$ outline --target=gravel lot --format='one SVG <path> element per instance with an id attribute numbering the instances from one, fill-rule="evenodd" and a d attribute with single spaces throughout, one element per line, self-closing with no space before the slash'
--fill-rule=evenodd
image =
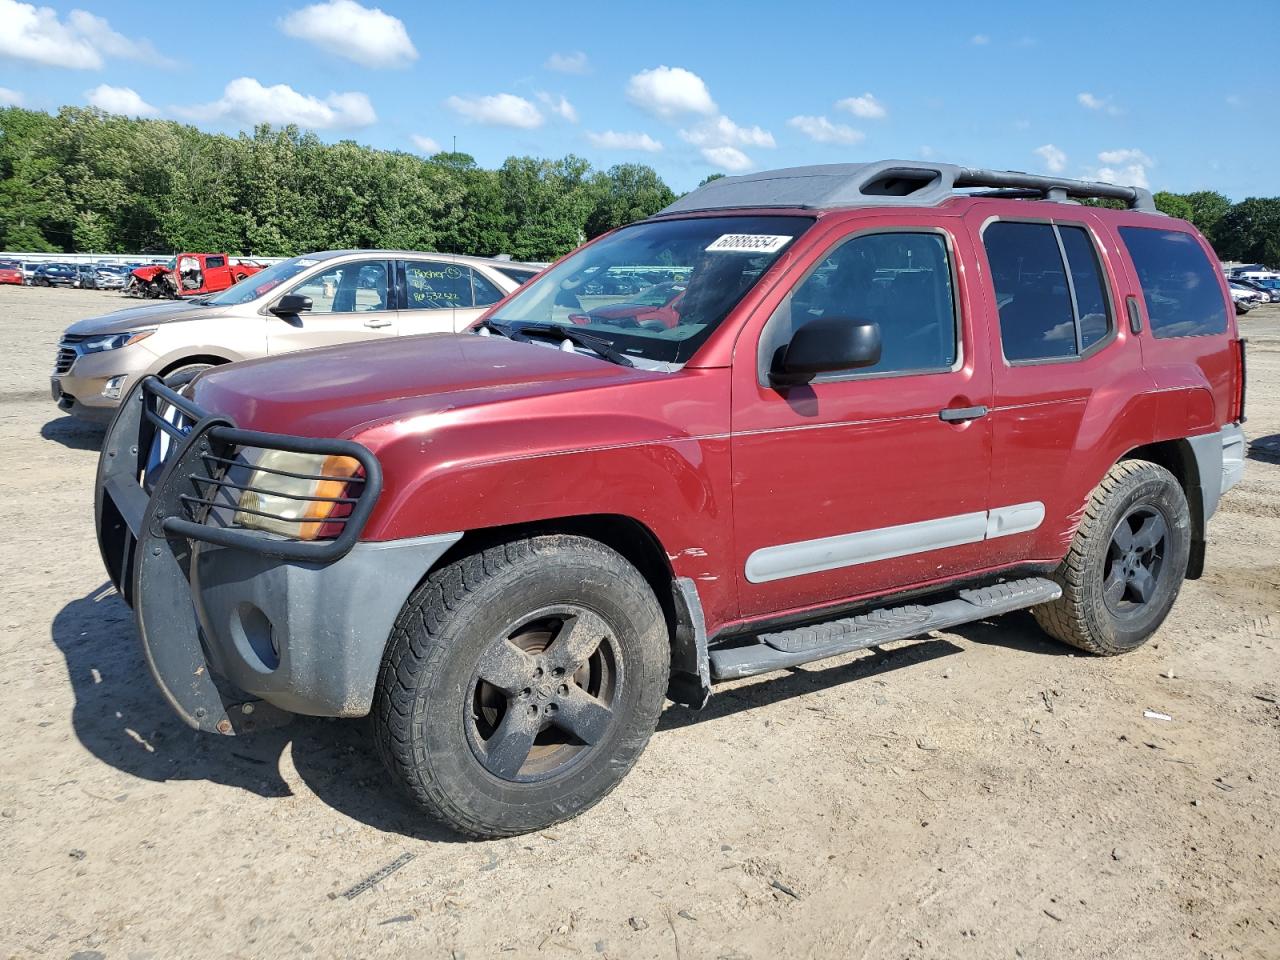
<path id="1" fill-rule="evenodd" d="M 92 532 L 92 484 L 101 432 L 63 417 L 48 398 L 47 374 L 64 325 L 122 305 L 114 293 L 0 287 L 0 320 L 9 344 L 0 374 L 2 644 L 0 680 L 0 954 L 13 957 L 140 958 L 262 956 L 420 957 L 568 956 L 712 958 L 833 957 L 1061 958 L 1280 957 L 1280 454 L 1253 449 L 1244 480 L 1222 503 L 1204 579 L 1187 585 L 1165 628 L 1140 652 L 1112 661 L 1076 656 L 1044 639 L 1026 613 L 721 689 L 701 715 L 670 705 L 648 752 L 620 788 L 586 816 L 538 835 L 489 843 L 463 842 L 424 823 L 390 791 L 360 722 L 309 720 L 251 739 L 208 738 L 183 727 L 158 696 L 142 660 L 129 612 L 106 584 Z M 1250 346 L 1249 436 L 1280 436 L 1280 306 L 1257 309 L 1241 322 Z M 341 893 L 404 853 L 413 859 L 374 888 L 348 900 Z M 1145 708 L 1172 715 L 1171 723 L 1143 718 Z"/>

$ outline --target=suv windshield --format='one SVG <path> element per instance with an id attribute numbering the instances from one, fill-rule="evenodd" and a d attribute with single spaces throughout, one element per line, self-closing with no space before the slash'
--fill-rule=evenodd
<path id="1" fill-rule="evenodd" d="M 814 222 L 812 218 L 779 216 L 719 216 L 638 223 L 623 229 L 574 254 L 521 289 L 492 320 L 518 328 L 522 324 L 556 324 L 587 333 L 626 355 L 662 363 L 685 363 L 784 250 Z M 659 311 L 642 308 L 667 305 Z"/>
<path id="2" fill-rule="evenodd" d="M 223 291 L 208 298 L 204 302 L 211 305 L 219 306 L 242 305 L 250 302 L 268 293 L 279 285 L 320 262 L 317 258 L 295 257 L 275 264 L 269 268 L 253 274 Z"/>

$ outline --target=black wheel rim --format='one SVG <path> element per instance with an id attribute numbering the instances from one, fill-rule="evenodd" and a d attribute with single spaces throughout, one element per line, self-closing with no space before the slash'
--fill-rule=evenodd
<path id="1" fill-rule="evenodd" d="M 1164 571 L 1168 540 L 1168 522 L 1162 511 L 1153 505 L 1141 504 L 1132 507 L 1122 518 L 1113 532 L 1104 569 L 1103 594 L 1105 604 L 1112 615 L 1121 619 L 1137 617 L 1146 611 L 1156 596 Z"/>
<path id="2" fill-rule="evenodd" d="M 510 782 L 536 782 L 559 776 L 578 763 L 606 738 L 614 723 L 614 710 L 623 681 L 622 664 L 615 632 L 600 615 L 575 603 L 543 608 L 519 619 L 490 643 L 477 662 L 465 705 L 467 738 L 477 760 L 491 775 Z"/>

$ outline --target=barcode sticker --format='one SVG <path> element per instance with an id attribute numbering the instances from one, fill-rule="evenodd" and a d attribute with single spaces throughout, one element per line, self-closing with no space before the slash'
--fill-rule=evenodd
<path id="1" fill-rule="evenodd" d="M 761 253 L 776 253 L 792 239 L 789 235 L 726 234 L 721 236 L 704 249 L 708 252 L 738 252 Z"/>

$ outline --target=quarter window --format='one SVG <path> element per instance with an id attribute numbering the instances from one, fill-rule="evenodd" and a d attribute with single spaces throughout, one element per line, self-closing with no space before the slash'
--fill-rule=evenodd
<path id="1" fill-rule="evenodd" d="M 476 307 L 487 306 L 496 303 L 505 296 L 504 292 L 479 271 L 473 269 L 471 271 L 474 294 L 474 303 Z"/>
<path id="2" fill-rule="evenodd" d="M 1227 320 L 1225 301 L 1218 276 L 1206 257 L 1201 246 L 1191 234 L 1141 227 L 1121 227 L 1119 231 L 1135 267 L 1143 293 L 1152 333 L 1157 339 L 1222 333 L 1226 330 Z"/>
<path id="3" fill-rule="evenodd" d="M 405 261 L 406 305 L 407 309 L 431 309 L 470 308 L 473 304 L 470 269 L 453 263 L 437 261 Z"/>
<path id="4" fill-rule="evenodd" d="M 950 264 L 945 238 L 935 233 L 894 232 L 857 236 L 838 246 L 797 286 L 772 317 L 762 345 L 762 362 L 767 370 L 775 361 L 777 352 L 789 342 L 795 330 L 819 318 L 832 317 L 874 322 L 879 326 L 882 345 L 881 359 L 876 365 L 860 368 L 858 374 L 928 372 L 949 369 L 956 363 L 958 349 Z"/>
<path id="5" fill-rule="evenodd" d="M 996 220 L 985 229 L 983 237 L 996 297 L 1003 353 L 1010 362 L 1062 359 L 1077 357 L 1109 335 L 1113 321 L 1095 246 L 1084 227 Z"/>

